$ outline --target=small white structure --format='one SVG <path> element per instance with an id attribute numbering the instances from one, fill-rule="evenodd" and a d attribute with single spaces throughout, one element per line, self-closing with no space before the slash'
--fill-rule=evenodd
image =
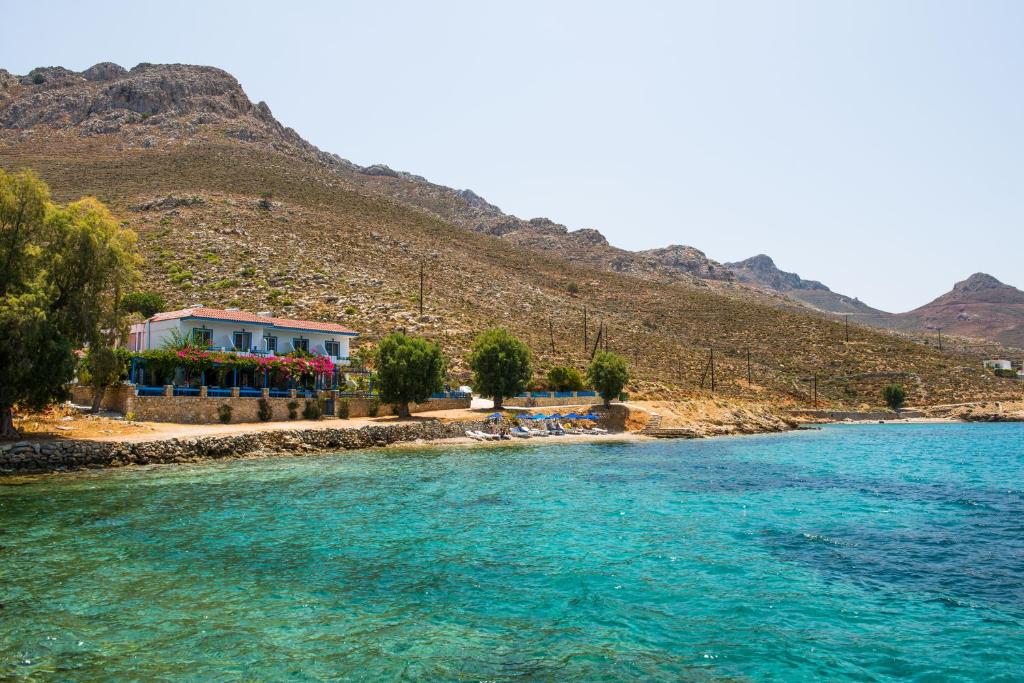
<path id="1" fill-rule="evenodd" d="M 329 357 L 337 365 L 349 365 L 350 340 L 357 336 L 356 332 L 337 324 L 275 317 L 269 312 L 251 313 L 232 308 L 220 309 L 197 306 L 176 311 L 159 313 L 141 323 L 131 326 L 128 349 L 137 351 L 160 348 L 176 333 L 181 336 L 191 336 L 197 342 L 213 350 L 228 351 L 246 355 L 265 356 L 283 355 L 298 350 Z"/>
<path id="2" fill-rule="evenodd" d="M 1012 369 L 1012 364 L 1010 360 L 998 359 L 993 359 L 991 360 L 983 360 L 983 366 L 987 369 L 1010 370 Z"/>

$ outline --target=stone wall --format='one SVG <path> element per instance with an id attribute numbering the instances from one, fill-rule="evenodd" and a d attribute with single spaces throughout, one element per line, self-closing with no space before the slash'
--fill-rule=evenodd
<path id="1" fill-rule="evenodd" d="M 539 407 L 562 406 L 576 406 L 580 405 L 587 406 L 603 406 L 603 401 L 599 396 L 595 397 L 591 396 L 581 397 L 551 397 L 518 397 L 508 398 L 503 401 L 503 407 Z"/>
<path id="2" fill-rule="evenodd" d="M 134 385 L 123 384 L 107 388 L 101 403 L 101 409 L 117 412 L 125 413 L 129 398 L 134 396 Z M 70 389 L 71 399 L 77 405 L 91 406 L 93 395 L 92 387 L 80 385 L 72 385 Z"/>
<path id="3" fill-rule="evenodd" d="M 858 420 L 894 420 L 903 417 L 920 416 L 907 414 L 901 415 L 889 410 L 861 411 L 851 411 L 816 409 L 795 409 L 787 412 L 794 417 L 822 420 L 827 421 Z"/>
<path id="4" fill-rule="evenodd" d="M 64 441 L 22 442 L 0 444 L 0 474 L 30 474 L 133 465 L 181 463 L 259 454 L 325 452 L 376 447 L 403 442 L 427 441 L 463 436 L 466 430 L 484 429 L 483 422 L 463 422 L 443 423 L 435 421 L 388 425 L 376 425 L 359 428 L 334 428 L 264 431 L 233 435 L 137 442 Z"/>
<path id="5" fill-rule="evenodd" d="M 136 421 L 167 422 L 190 424 L 207 424 L 220 422 L 219 411 L 222 404 L 231 407 L 231 423 L 258 422 L 259 398 L 252 397 L 160 396 L 136 396 L 134 385 L 121 385 L 107 390 L 102 404 L 105 409 L 132 416 Z M 411 404 L 410 408 L 412 413 L 441 410 L 470 408 L 471 399 L 431 399 L 421 404 Z M 308 399 L 302 397 L 290 398 L 276 398 L 266 397 L 273 413 L 270 421 L 284 421 L 290 419 L 288 405 L 292 400 L 298 403 L 298 419 L 302 419 L 302 412 Z M 339 413 L 342 401 L 348 401 L 349 417 L 370 417 L 371 400 L 359 398 L 337 398 L 334 402 L 334 413 L 325 417 L 332 417 Z M 82 405 L 91 405 L 92 388 L 77 386 L 71 388 L 73 402 Z M 391 405 L 379 403 L 376 416 L 394 415 Z M 331 392 L 318 392 L 322 399 L 328 399 Z"/>

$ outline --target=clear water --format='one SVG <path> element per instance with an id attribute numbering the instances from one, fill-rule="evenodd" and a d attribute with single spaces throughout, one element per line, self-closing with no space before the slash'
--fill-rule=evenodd
<path id="1" fill-rule="evenodd" d="M 700 441 L 347 453 L 336 456 L 255 460 L 53 477 L 22 486 L 0 486 L 0 677 L 71 680 L 264 680 L 379 679 L 480 680 L 721 680 L 1020 680 L 1024 669 L 1024 425 L 832 426 L 821 431 Z"/>

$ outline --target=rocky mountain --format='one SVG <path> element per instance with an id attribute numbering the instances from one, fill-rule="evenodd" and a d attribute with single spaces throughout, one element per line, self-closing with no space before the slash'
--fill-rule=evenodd
<path id="1" fill-rule="evenodd" d="M 733 281 L 731 272 L 693 247 L 677 246 L 637 253 L 612 246 L 596 229 L 571 230 L 546 218 L 523 219 L 507 214 L 469 189 L 458 190 L 432 183 L 420 176 L 391 169 L 383 163 L 362 167 L 338 156 L 324 153 L 275 120 L 266 102 L 251 103 L 234 77 L 219 69 L 193 66 L 140 64 L 129 71 L 115 64 L 102 62 L 79 74 L 60 67 L 38 68 L 18 78 L 0 69 L 0 126 L 25 132 L 41 124 L 72 130 L 84 137 L 123 132 L 131 133 L 132 144 L 154 145 L 158 134 L 174 139 L 204 135 L 204 131 L 219 129 L 225 136 L 253 143 L 262 143 L 325 165 L 347 181 L 367 191 L 414 205 L 456 225 L 536 249 L 556 251 L 567 259 L 613 270 L 641 275 Z"/>
<path id="2" fill-rule="evenodd" d="M 901 377 L 917 402 L 955 402 L 1013 391 L 1009 384 L 977 370 L 977 358 L 946 354 L 890 334 L 863 329 L 847 344 L 840 324 L 792 305 L 784 294 L 738 284 L 732 270 L 691 247 L 674 246 L 639 253 L 612 247 L 597 230 L 570 230 L 548 219 L 512 217 L 469 190 L 454 190 L 382 165 L 362 167 L 320 150 L 277 121 L 265 103 L 252 103 L 232 75 L 210 67 L 141 64 L 129 70 L 101 63 L 82 72 L 48 66 L 18 77 L 0 70 L 0 169 L 32 168 L 50 184 L 55 198 L 62 201 L 86 194 L 97 195 L 140 235 L 145 287 L 160 292 L 174 309 L 193 304 L 272 311 L 280 316 L 337 321 L 362 332 L 360 343 L 371 344 L 384 333 L 400 328 L 438 341 L 452 360 L 453 380 L 466 379 L 464 354 L 476 333 L 486 325 L 506 325 L 530 344 L 540 371 L 558 362 L 583 367 L 598 342 L 628 356 L 634 393 L 655 399 L 698 390 L 706 370 L 709 346 L 715 348 L 717 390 L 723 394 L 801 403 L 808 399 L 805 376 L 817 373 L 821 400 L 843 404 L 878 403 L 881 384 Z M 420 269 L 426 273 L 426 297 L 420 314 L 418 297 Z M 753 382 L 747 383 L 748 352 Z"/>
<path id="3" fill-rule="evenodd" d="M 783 271 L 777 267 L 772 258 L 763 253 L 738 262 L 725 264 L 736 276 L 738 281 L 778 292 L 820 311 L 831 314 L 857 316 L 857 321 L 878 326 L 884 326 L 882 319 L 890 314 L 868 306 L 855 298 L 834 292 L 819 281 L 805 280 L 795 273 Z"/>
<path id="4" fill-rule="evenodd" d="M 964 280 L 956 283 L 951 291 L 916 309 L 895 316 L 904 326 L 929 330 L 942 330 L 943 334 L 992 340 L 1013 347 L 1024 348 L 1024 291 L 1005 284 L 985 273 L 976 273 Z"/>

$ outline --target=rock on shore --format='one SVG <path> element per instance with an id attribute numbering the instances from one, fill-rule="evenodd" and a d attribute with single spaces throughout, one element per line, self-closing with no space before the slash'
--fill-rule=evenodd
<path id="1" fill-rule="evenodd" d="M 131 442 L 114 442 L 61 440 L 36 442 L 24 441 L 0 445 L 0 474 L 28 474 L 135 465 L 181 463 L 242 456 L 260 453 L 317 452 L 369 448 L 404 442 L 427 441 L 463 436 L 467 429 L 481 429 L 484 425 L 478 422 L 461 422 L 445 423 L 431 421 L 421 423 L 372 426 L 357 428 L 317 429 L 255 432 L 222 436 Z"/>

